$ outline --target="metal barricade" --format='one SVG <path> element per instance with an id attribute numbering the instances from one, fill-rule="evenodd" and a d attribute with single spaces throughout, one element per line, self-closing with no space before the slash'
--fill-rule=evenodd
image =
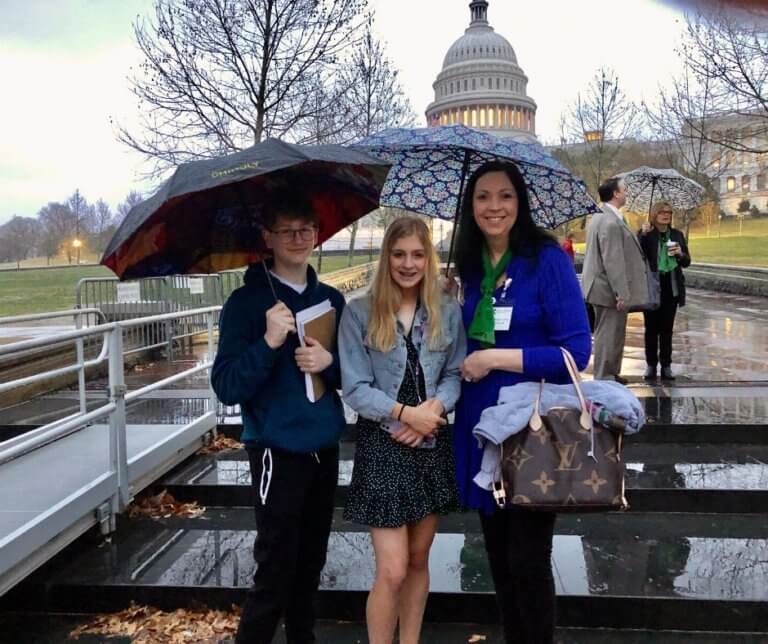
<path id="1" fill-rule="evenodd" d="M 165 277 L 165 297 L 174 311 L 222 305 L 220 278 L 218 274 L 193 274 L 189 275 L 175 275 Z M 170 328 L 168 332 L 173 339 L 181 341 L 188 340 L 191 349 L 193 336 L 207 332 L 207 321 L 205 316 L 185 316 L 174 323 L 174 328 Z M 218 316 L 215 321 L 218 325 Z"/>
<path id="2" fill-rule="evenodd" d="M 211 368 L 215 347 L 215 319 L 221 308 L 216 306 L 104 324 L 0 345 L 0 359 L 30 350 L 77 343 L 90 339 L 101 347 L 98 355 L 90 359 L 79 351 L 72 363 L 0 384 L 0 393 L 68 373 L 79 372 L 107 361 L 109 399 L 91 411 L 83 410 L 0 443 L 0 488 L 12 493 L 0 496 L 0 509 L 9 519 L 0 525 L 0 596 L 93 525 L 100 525 L 105 533 L 115 530 L 115 515 L 124 509 L 135 494 L 199 448 L 205 434 L 216 429 L 217 400 L 209 383 L 205 397 L 206 404 L 201 416 L 181 425 L 147 431 L 140 425 L 131 427 L 130 432 L 146 431 L 142 440 L 128 441 L 129 428 L 126 419 L 126 405 L 154 391 Z M 126 388 L 123 339 L 132 327 L 144 328 L 158 322 L 177 321 L 185 317 L 206 319 L 207 356 L 204 362 L 132 391 Z M 35 499 L 25 497 L 25 512 L 16 511 L 15 499 L 28 477 L 50 477 L 51 454 L 56 454 L 57 480 L 70 482 L 71 489 L 55 485 L 37 487 Z M 94 315 L 93 309 L 72 312 L 72 316 Z M 92 451 L 92 458 L 82 462 L 85 449 Z"/>
<path id="3" fill-rule="evenodd" d="M 119 322 L 171 312 L 177 310 L 167 298 L 166 277 L 145 278 L 140 280 L 120 282 L 117 277 L 110 278 L 82 278 L 76 286 L 76 307 L 98 308 L 104 315 L 107 322 Z M 127 352 L 134 352 L 156 347 L 166 346 L 173 340 L 169 324 L 154 321 L 140 327 L 134 326 L 125 327 L 123 342 Z"/>
<path id="4" fill-rule="evenodd" d="M 233 270 L 227 270 L 219 273 L 221 280 L 220 284 L 221 288 L 221 303 L 223 304 L 228 299 L 232 292 L 244 284 L 245 269 L 235 269 Z"/>

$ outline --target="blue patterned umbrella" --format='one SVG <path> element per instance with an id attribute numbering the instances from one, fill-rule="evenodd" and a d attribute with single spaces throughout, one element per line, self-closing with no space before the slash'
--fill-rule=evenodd
<path id="1" fill-rule="evenodd" d="M 538 144 L 523 143 L 501 138 L 460 125 L 451 125 L 416 129 L 402 128 L 388 129 L 359 141 L 354 144 L 373 156 L 389 162 L 392 166 L 380 197 L 381 205 L 406 209 L 431 216 L 452 220 L 457 218 L 466 179 L 477 167 L 488 161 L 512 161 L 518 166 L 529 190 L 532 216 L 539 226 L 553 228 L 569 220 L 600 211 L 598 207 L 589 195 L 583 182 L 572 174 Z"/>

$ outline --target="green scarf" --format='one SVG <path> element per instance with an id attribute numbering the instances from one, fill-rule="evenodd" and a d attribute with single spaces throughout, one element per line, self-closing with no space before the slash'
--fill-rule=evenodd
<path id="1" fill-rule="evenodd" d="M 659 239 L 658 264 L 658 271 L 661 273 L 668 273 L 673 271 L 677 267 L 678 263 L 674 256 L 670 256 L 668 252 L 667 243 L 670 239 L 670 230 L 668 229 L 664 232 L 659 232 Z"/>
<path id="2" fill-rule="evenodd" d="M 506 271 L 512 256 L 511 250 L 507 250 L 494 268 L 488 249 L 484 246 L 482 250 L 482 258 L 484 275 L 480 284 L 481 296 L 476 308 L 473 319 L 468 330 L 468 337 L 478 340 L 484 348 L 495 346 L 495 326 L 493 294 L 499 279 Z"/>

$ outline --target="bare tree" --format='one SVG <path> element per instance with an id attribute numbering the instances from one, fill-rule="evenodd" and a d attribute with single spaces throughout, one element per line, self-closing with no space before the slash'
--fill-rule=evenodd
<path id="1" fill-rule="evenodd" d="M 50 259 L 58 254 L 63 247 L 70 264 L 72 260 L 72 242 L 74 238 L 76 227 L 76 218 L 68 205 L 57 202 L 50 202 L 38 212 L 38 220 L 41 226 L 41 248 L 47 259 L 47 263 L 50 264 Z"/>
<path id="2" fill-rule="evenodd" d="M 712 114 L 734 114 L 746 117 L 750 123 L 749 127 L 722 130 L 711 126 L 711 122 L 696 120 L 691 123 L 691 136 L 738 152 L 768 153 L 768 24 L 763 13 L 745 8 L 742 16 L 722 10 L 686 16 L 686 34 L 679 52 L 690 75 L 700 86 L 709 88 Z"/>
<path id="3" fill-rule="evenodd" d="M 94 219 L 92 231 L 92 244 L 95 250 L 100 253 L 104 251 L 110 237 L 114 230 L 113 220 L 113 215 L 109 205 L 103 199 L 99 199 L 94 206 Z"/>
<path id="4" fill-rule="evenodd" d="M 354 42 L 362 23 L 366 0 L 162 0 L 156 0 L 154 20 L 138 20 L 134 26 L 135 38 L 144 58 L 140 73 L 132 78 L 132 88 L 141 109 L 141 135 L 119 127 L 119 139 L 155 163 L 149 174 L 156 177 L 169 167 L 193 159 L 215 156 L 239 150 L 259 142 L 264 135 L 284 136 L 316 112 L 317 104 L 312 95 L 316 78 L 327 78 L 345 48 Z"/>
<path id="5" fill-rule="evenodd" d="M 583 178 L 594 192 L 601 182 L 617 170 L 612 166 L 622 148 L 629 140 L 639 136 L 641 129 L 641 113 L 637 106 L 628 99 L 619 82 L 619 78 L 613 70 L 602 66 L 584 91 L 579 93 L 569 112 L 561 120 L 564 143 L 574 143 L 578 147 L 573 153 L 579 155 L 586 171 Z"/>
<path id="6" fill-rule="evenodd" d="M 369 19 L 364 36 L 353 52 L 351 59 L 342 70 L 343 85 L 348 89 L 343 101 L 347 106 L 346 111 L 351 117 L 348 130 L 351 139 L 361 139 L 388 128 L 410 126 L 415 122 L 415 115 L 398 79 L 398 72 L 386 55 L 384 44 L 375 38 L 372 32 L 372 23 Z M 359 222 L 355 222 L 349 227 L 350 235 L 350 242 L 348 254 L 348 266 L 352 265 Z"/>
<path id="7" fill-rule="evenodd" d="M 132 189 L 128 194 L 124 200 L 117 207 L 113 222 L 116 227 L 120 225 L 133 207 L 142 202 L 144 198 L 142 194 Z"/>
<path id="8" fill-rule="evenodd" d="M 707 124 L 714 115 L 715 98 L 712 91 L 712 80 L 710 76 L 695 77 L 688 68 L 687 68 L 666 87 L 660 87 L 657 102 L 653 105 L 644 104 L 645 115 L 654 137 L 666 152 L 666 165 L 688 176 L 705 187 L 707 200 L 719 201 L 719 192 L 716 187 L 719 177 L 728 167 L 720 146 L 713 145 L 702 133 L 706 131 Z M 681 211 L 682 226 L 687 237 L 691 224 L 700 214 L 699 208 Z"/>
<path id="9" fill-rule="evenodd" d="M 16 263 L 18 268 L 20 268 L 20 262 L 30 256 L 38 241 L 40 233 L 40 224 L 36 219 L 28 217 L 23 217 L 16 215 L 9 221 L 0 228 L 0 236 L 3 240 L 4 254 L 7 259 Z"/>

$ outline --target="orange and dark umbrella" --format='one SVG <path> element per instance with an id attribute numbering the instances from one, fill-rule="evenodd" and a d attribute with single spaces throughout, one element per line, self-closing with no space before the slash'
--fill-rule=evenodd
<path id="1" fill-rule="evenodd" d="M 293 189 L 304 192 L 312 204 L 320 224 L 319 244 L 377 207 L 390 165 L 357 150 L 335 145 L 295 145 L 272 138 L 245 150 L 220 158 L 182 164 L 154 195 L 131 210 L 110 242 L 100 262 L 123 280 L 174 274 L 209 273 L 240 267 L 265 258 L 268 254 L 261 235 L 263 208 L 275 190 Z"/>

